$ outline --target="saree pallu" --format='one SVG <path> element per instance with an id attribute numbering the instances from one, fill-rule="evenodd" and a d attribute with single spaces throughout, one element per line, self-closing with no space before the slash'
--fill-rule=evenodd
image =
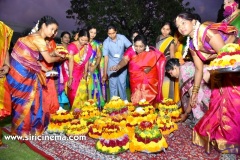
<path id="1" fill-rule="evenodd" d="M 13 49 L 11 61 L 11 70 L 7 76 L 7 80 L 11 97 L 13 113 L 12 126 L 12 133 L 17 134 L 22 136 L 33 135 L 39 135 L 43 133 L 47 126 L 49 122 L 49 114 L 46 108 L 42 104 L 42 85 L 46 84 L 45 80 L 45 76 L 41 74 L 41 66 L 36 62 L 39 57 L 39 50 L 46 50 L 46 45 L 44 39 L 40 38 L 40 36 L 33 36 L 31 35 L 26 37 L 20 38 L 16 43 Z M 33 42 L 30 47 L 25 44 L 26 43 L 30 44 L 27 42 Z"/>
<path id="2" fill-rule="evenodd" d="M 180 73 L 181 73 L 179 77 L 181 90 L 181 101 L 182 107 L 186 110 L 188 106 L 189 98 L 189 93 L 192 88 L 194 84 L 194 80 L 195 68 L 194 64 L 191 62 L 186 62 L 185 64 L 180 66 Z M 197 102 L 197 103 L 194 108 L 192 108 L 193 115 L 196 120 L 197 120 L 201 119 L 209 107 L 209 103 L 211 94 L 211 91 L 208 85 L 208 83 L 207 85 L 203 79 L 201 82 L 201 83 L 198 95 Z M 204 73 L 207 72 L 206 67 L 204 70 Z"/>
<path id="3" fill-rule="evenodd" d="M 193 133 L 193 143 L 204 147 L 209 154 L 212 145 L 218 150 L 223 153 L 229 153 L 240 154 L 240 77 L 239 73 L 229 73 L 227 74 L 214 75 L 214 84 L 212 92 L 209 111 L 207 111 L 203 118 L 199 122 L 194 128 Z"/>
<path id="4" fill-rule="evenodd" d="M 236 27 L 238 30 L 238 37 L 240 37 L 240 22 L 239 24 L 240 20 L 240 10 L 238 9 L 234 11 L 230 16 L 223 20 L 223 22 L 231 25 Z"/>
<path id="5" fill-rule="evenodd" d="M 54 77 L 46 77 L 46 87 L 45 85 L 42 92 L 43 100 L 43 106 L 46 106 L 44 107 L 49 108 L 49 111 L 46 112 L 50 112 L 50 114 L 54 114 L 58 110 L 60 105 L 59 104 L 58 99 L 57 92 L 55 84 L 55 80 Z M 49 53 L 53 52 L 56 47 L 56 44 L 54 40 L 50 40 L 47 44 L 48 51 Z M 43 66 L 49 70 L 52 70 L 54 65 L 54 63 L 48 63 L 44 60 L 40 61 L 40 62 Z M 44 74 L 43 70 L 42 72 L 41 70 L 42 74 Z M 49 96 L 50 95 L 52 96 Z"/>
<path id="6" fill-rule="evenodd" d="M 84 82 L 80 83 L 80 82 L 83 78 L 85 69 L 85 65 L 88 61 L 90 57 L 92 54 L 92 48 L 90 44 L 88 44 L 81 48 L 78 52 L 73 55 L 73 60 L 74 62 L 72 74 L 73 78 L 72 82 L 71 89 L 68 90 L 68 96 L 70 104 L 72 108 L 78 107 L 81 105 L 80 103 L 87 100 L 87 96 L 83 96 L 85 95 L 87 95 L 87 89 L 85 85 L 87 85 L 86 82 Z M 68 50 L 72 50 L 71 49 L 75 50 L 77 49 L 75 45 L 73 44 L 68 46 Z M 82 94 L 76 92 L 78 91 L 82 91 L 84 92 Z M 85 98 L 83 100 L 82 96 L 83 97 Z M 83 91 L 84 89 L 86 91 Z M 81 55 L 83 56 L 80 56 Z M 83 85 L 80 85 L 81 84 Z"/>
<path id="7" fill-rule="evenodd" d="M 163 98 L 170 98 L 174 99 L 174 79 L 170 77 L 170 76 L 166 74 L 164 78 L 163 84 L 162 88 Z M 170 58 L 170 51 L 169 49 L 172 43 L 173 44 L 174 42 L 174 38 L 172 36 L 168 36 L 170 37 L 167 37 L 163 39 L 159 40 L 159 42 L 157 42 L 156 47 L 162 54 L 163 52 L 167 60 L 171 59 Z"/>
<path id="8" fill-rule="evenodd" d="M 208 60 L 209 56 L 210 56 L 213 54 L 217 54 L 215 50 L 210 46 L 209 41 L 209 37 L 215 36 L 213 35 L 216 34 L 212 31 L 217 31 L 221 36 L 224 42 L 228 41 L 229 35 L 236 35 L 238 31 L 236 27 L 232 26 L 230 26 L 226 23 L 219 23 L 207 22 L 203 22 L 205 23 L 201 24 L 198 30 L 197 37 L 197 43 L 199 50 L 195 50 L 193 43 L 191 39 L 189 48 L 196 51 L 196 52 L 199 58 L 203 61 L 204 61 Z M 203 51 L 204 50 L 206 51 Z"/>
<path id="9" fill-rule="evenodd" d="M 102 95 L 105 102 L 107 101 L 107 96 L 108 98 L 107 91 L 107 86 L 106 82 L 104 83 L 102 83 L 102 77 L 104 73 L 104 58 L 102 55 L 99 67 L 100 73 L 99 80 L 101 84 Z"/>
<path id="10" fill-rule="evenodd" d="M 98 65 L 93 73 L 89 73 L 88 78 L 88 82 L 87 80 L 88 86 L 88 99 L 93 99 L 97 100 L 98 109 L 101 110 L 105 104 L 104 98 L 103 97 L 101 84 L 100 77 L 101 76 L 100 73 Z M 91 42 L 92 50 L 92 55 L 89 60 L 90 66 L 92 65 L 96 65 L 96 58 L 101 56 L 101 45 L 98 41 L 94 40 Z"/>
<path id="11" fill-rule="evenodd" d="M 48 111 L 47 106 L 43 106 L 42 87 L 38 79 L 38 75 L 32 70 L 23 66 L 19 62 L 12 58 L 11 63 L 11 69 L 7 77 L 7 82 L 8 80 L 12 100 L 13 112 L 12 129 L 12 133 L 23 136 L 30 135 L 28 134 L 35 135 L 41 135 L 44 131 L 48 125 L 49 121 L 49 115 Z"/>
<path id="12" fill-rule="evenodd" d="M 155 102 L 163 100 L 162 99 L 162 95 L 161 90 L 159 90 L 160 87 L 161 89 L 164 72 L 159 70 L 161 70 L 165 69 L 161 66 L 161 62 L 164 66 L 165 64 L 165 57 L 160 52 L 151 49 L 149 52 L 144 52 L 138 55 L 135 55 L 130 58 L 129 65 L 130 82 L 131 94 L 131 101 L 134 105 L 138 104 L 141 99 L 145 99 L 152 104 Z M 151 69 L 149 73 L 145 73 L 144 70 L 147 67 L 151 67 Z M 132 54 L 129 52 L 134 52 L 129 50 L 123 55 L 127 57 L 127 53 Z"/>

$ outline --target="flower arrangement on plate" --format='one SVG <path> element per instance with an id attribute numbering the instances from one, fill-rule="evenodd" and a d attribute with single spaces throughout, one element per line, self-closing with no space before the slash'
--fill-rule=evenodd
<path id="1" fill-rule="evenodd" d="M 178 108 L 180 107 L 171 99 L 165 99 L 160 103 L 159 103 L 158 107 L 160 115 L 162 116 L 165 115 L 169 115 L 171 118 L 173 122 L 178 122 L 182 119 L 181 118 L 180 116 L 182 112 L 182 108 Z"/>
<path id="2" fill-rule="evenodd" d="M 128 112 L 128 108 L 123 100 L 116 96 L 113 96 L 111 100 L 110 99 L 109 103 L 106 103 L 104 107 L 103 112 L 104 112 L 110 115 L 110 116 L 114 116 L 118 114 L 126 114 L 127 116 Z"/>
<path id="3" fill-rule="evenodd" d="M 82 108 L 81 109 L 80 118 L 81 118 L 87 121 L 88 123 L 88 125 L 93 123 L 96 119 L 100 117 L 101 114 L 97 107 L 96 107 L 92 105 L 88 105 L 90 106 L 85 106 Z"/>
<path id="4" fill-rule="evenodd" d="M 96 139 L 99 139 L 101 137 L 104 127 L 106 127 L 106 124 L 111 122 L 111 118 L 107 117 L 101 117 L 97 119 L 96 119 L 93 124 L 90 124 L 89 127 L 89 131 L 88 133 L 89 137 Z"/>
<path id="5" fill-rule="evenodd" d="M 163 150 L 168 147 L 168 145 L 165 139 L 162 135 L 157 125 L 152 123 L 148 121 L 142 121 L 139 125 L 135 127 L 135 135 L 131 140 L 131 142 L 129 148 L 131 152 L 140 151 L 140 152 L 153 153 L 159 152 Z"/>
<path id="6" fill-rule="evenodd" d="M 218 54 L 217 58 L 210 62 L 210 64 L 208 68 L 210 70 L 219 70 L 227 68 L 229 68 L 233 71 L 235 71 L 235 68 L 238 68 L 240 65 L 240 46 L 239 44 L 229 43 L 225 45 L 224 46 L 220 51 Z"/>
<path id="7" fill-rule="evenodd" d="M 63 133 L 65 129 L 70 123 L 74 118 L 73 114 L 70 112 L 65 111 L 67 110 L 59 110 L 57 113 L 53 114 L 50 115 L 50 123 L 49 123 L 47 131 L 50 133 Z"/>
<path id="8" fill-rule="evenodd" d="M 76 119 L 72 120 L 66 131 L 66 135 L 69 136 L 85 135 L 88 133 L 88 128 L 86 124 L 86 122 L 78 120 L 79 119 Z"/>
<path id="9" fill-rule="evenodd" d="M 104 128 L 102 135 L 96 144 L 96 149 L 101 152 L 103 153 L 110 154 L 118 154 L 123 152 L 129 149 L 129 139 L 127 134 L 126 133 L 125 129 L 113 123 L 108 123 Z"/>
<path id="10" fill-rule="evenodd" d="M 170 116 L 166 115 L 162 115 L 164 116 L 158 116 L 156 123 L 157 123 L 158 127 L 163 135 L 168 135 L 178 129 L 178 125 L 174 122 L 172 121 Z"/>

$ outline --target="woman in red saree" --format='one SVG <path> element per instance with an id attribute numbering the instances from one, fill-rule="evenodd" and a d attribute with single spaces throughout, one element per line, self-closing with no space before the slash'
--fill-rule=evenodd
<path id="1" fill-rule="evenodd" d="M 111 70 L 117 71 L 129 63 L 128 72 L 129 70 L 130 79 L 131 101 L 134 105 L 138 104 L 141 99 L 145 99 L 152 104 L 161 101 L 163 98 L 161 90 L 164 76 L 164 70 L 166 59 L 164 55 L 153 47 L 148 48 L 145 38 L 141 35 L 137 35 L 134 39 L 134 46 L 128 48 L 124 55 L 123 59 L 119 63 L 118 65 L 111 67 Z"/>
<path id="2" fill-rule="evenodd" d="M 212 145 L 219 151 L 223 153 L 233 153 L 240 154 L 240 81 L 240 74 L 235 72 L 236 73 L 230 73 L 214 75 L 211 75 L 212 92 L 210 100 L 209 109 L 202 118 L 195 126 L 193 132 L 193 143 L 200 146 L 205 147 L 206 151 L 209 153 Z M 176 18 L 176 26 L 181 34 L 188 37 L 186 46 L 189 48 L 193 58 L 196 69 L 194 79 L 194 84 L 190 101 L 191 106 L 194 107 L 197 101 L 198 92 L 202 78 L 203 72 L 203 64 L 208 60 L 214 59 L 220 50 L 225 44 L 237 41 L 236 34 L 237 30 L 234 26 L 229 26 L 225 23 L 216 23 L 206 22 L 202 24 L 199 23 L 191 13 L 181 13 Z M 188 48 L 186 48 L 183 57 L 187 54 Z"/>
<path id="3" fill-rule="evenodd" d="M 89 32 L 86 30 L 80 30 L 78 34 L 78 40 L 77 40 L 73 42 L 68 45 L 69 59 L 69 73 L 68 88 L 69 86 L 68 95 L 69 101 L 72 108 L 73 110 L 76 106 L 77 107 L 81 106 L 82 102 L 87 100 L 87 93 L 86 82 L 88 67 L 88 61 L 92 54 L 92 48 L 90 44 L 88 43 L 90 38 Z"/>

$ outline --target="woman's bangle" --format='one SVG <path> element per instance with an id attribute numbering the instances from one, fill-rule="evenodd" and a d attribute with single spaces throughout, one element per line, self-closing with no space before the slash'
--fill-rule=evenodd
<path id="1" fill-rule="evenodd" d="M 192 91 L 192 93 L 198 93 L 200 88 L 200 86 L 194 85 Z"/>
<path id="2" fill-rule="evenodd" d="M 197 95 L 198 91 L 199 90 L 192 90 L 192 93 L 196 93 Z"/>
<path id="3" fill-rule="evenodd" d="M 192 87 L 197 89 L 198 88 L 199 90 L 200 86 L 196 85 L 195 85 Z"/>

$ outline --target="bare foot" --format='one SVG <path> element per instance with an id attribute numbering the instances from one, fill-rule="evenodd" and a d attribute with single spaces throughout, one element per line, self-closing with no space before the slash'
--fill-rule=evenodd
<path id="1" fill-rule="evenodd" d="M 188 115 L 186 114 L 181 114 L 180 118 L 181 116 L 181 122 L 183 122 L 187 119 Z"/>

